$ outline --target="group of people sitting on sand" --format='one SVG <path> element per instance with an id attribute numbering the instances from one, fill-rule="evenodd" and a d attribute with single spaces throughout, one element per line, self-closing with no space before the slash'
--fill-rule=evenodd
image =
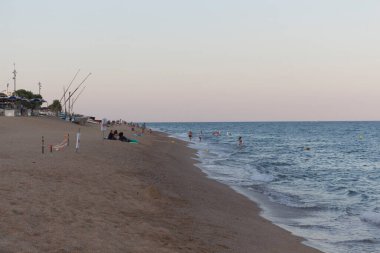
<path id="1" fill-rule="evenodd" d="M 118 140 L 126 142 L 131 142 L 131 140 L 124 136 L 123 132 L 119 132 L 119 134 L 117 130 L 111 130 L 109 134 L 107 139 L 110 140 Z"/>

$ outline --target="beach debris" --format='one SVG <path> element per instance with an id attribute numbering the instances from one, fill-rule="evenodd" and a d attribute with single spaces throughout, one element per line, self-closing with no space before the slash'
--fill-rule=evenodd
<path id="1" fill-rule="evenodd" d="M 68 133 L 64 136 L 64 140 L 60 143 L 55 145 L 50 145 L 51 147 L 51 153 L 52 151 L 52 150 L 59 151 L 66 147 L 67 146 L 69 146 L 69 133 Z"/>
<path id="2" fill-rule="evenodd" d="M 147 195 L 151 198 L 155 199 L 159 199 L 161 198 L 161 194 L 159 190 L 158 190 L 156 186 L 152 185 L 150 185 L 146 190 Z"/>

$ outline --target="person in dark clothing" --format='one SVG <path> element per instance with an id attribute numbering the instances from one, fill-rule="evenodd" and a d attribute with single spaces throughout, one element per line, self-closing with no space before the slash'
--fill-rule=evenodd
<path id="1" fill-rule="evenodd" d="M 113 130 L 111 130 L 109 134 L 107 139 L 110 140 L 115 140 Z"/>
<path id="2" fill-rule="evenodd" d="M 117 130 L 114 130 L 114 137 L 113 135 L 114 139 L 114 140 L 118 140 L 119 137 L 118 132 Z"/>
<path id="3" fill-rule="evenodd" d="M 131 140 L 124 136 L 123 132 L 120 132 L 119 135 L 119 140 L 125 142 L 130 142 Z"/>

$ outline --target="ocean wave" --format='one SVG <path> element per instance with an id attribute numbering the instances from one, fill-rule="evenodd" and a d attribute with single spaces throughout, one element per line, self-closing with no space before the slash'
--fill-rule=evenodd
<path id="1" fill-rule="evenodd" d="M 264 193 L 268 196 L 271 201 L 284 205 L 288 207 L 304 209 L 307 209 L 311 211 L 315 211 L 323 209 L 322 207 L 312 203 L 307 203 L 301 200 L 299 196 L 281 193 L 273 191 L 272 192 L 268 192 Z"/>
<path id="2" fill-rule="evenodd" d="M 319 230 L 324 230 L 331 231 L 331 228 L 333 227 L 326 225 L 308 224 L 291 224 L 288 226 L 298 227 L 302 229 L 306 229 Z"/>
<path id="3" fill-rule="evenodd" d="M 348 244 L 352 245 L 363 244 L 372 244 L 379 243 L 379 239 L 375 238 L 363 238 L 365 239 L 350 240 L 346 240 L 334 242 L 334 244 Z"/>
<path id="4" fill-rule="evenodd" d="M 252 180 L 257 181 L 266 182 L 270 182 L 274 180 L 274 177 L 272 175 L 259 173 L 260 172 L 255 172 L 251 177 Z"/>
<path id="5" fill-rule="evenodd" d="M 380 213 L 373 212 L 367 211 L 369 212 L 363 212 L 365 213 L 361 214 L 360 219 L 365 222 L 367 222 L 373 224 L 377 226 L 380 226 Z"/>
<path id="6" fill-rule="evenodd" d="M 357 191 L 353 190 L 348 190 L 347 195 L 350 196 L 355 196 L 359 194 Z"/>
<path id="7" fill-rule="evenodd" d="M 199 160 L 198 165 L 209 177 L 233 187 L 239 187 L 267 197 L 264 202 L 270 200 L 269 208 L 279 208 L 274 214 L 297 217 L 290 230 L 312 240 L 317 246 L 323 244 L 318 238 L 326 238 L 327 252 L 341 253 L 352 252 L 380 252 L 380 240 L 376 239 L 380 225 L 380 208 L 373 207 L 379 202 L 380 188 L 378 181 L 380 177 L 379 147 L 380 133 L 380 122 L 374 127 L 373 123 L 337 123 L 310 122 L 306 123 L 174 123 L 154 125 L 162 131 L 166 131 L 171 136 L 186 141 L 189 146 L 198 150 Z M 373 145 L 368 141 L 357 142 L 357 138 L 352 138 L 352 129 L 362 130 L 370 126 L 372 133 L 376 133 L 373 139 Z M 188 142 L 187 133 L 190 128 L 196 137 L 192 143 Z M 244 147 L 238 147 L 235 142 L 240 134 L 244 140 Z M 210 134 L 216 129 L 221 130 L 224 136 L 215 137 Z M 204 135 L 201 142 L 198 141 L 198 134 L 202 130 Z M 233 132 L 232 137 L 224 135 L 227 131 Z M 286 220 L 278 223 L 288 225 L 290 220 Z M 372 212 L 363 212 L 363 207 Z M 304 150 L 307 146 L 311 150 Z M 349 130 L 347 135 L 345 129 Z"/>

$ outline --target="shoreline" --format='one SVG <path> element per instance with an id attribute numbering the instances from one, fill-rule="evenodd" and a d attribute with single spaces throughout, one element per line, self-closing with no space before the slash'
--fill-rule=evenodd
<path id="1" fill-rule="evenodd" d="M 297 218 L 298 216 L 292 212 L 294 211 L 291 207 L 283 206 L 279 204 L 271 202 L 268 197 L 258 192 L 248 190 L 240 186 L 233 186 L 223 182 L 213 177 L 212 173 L 209 173 L 203 166 L 199 153 L 202 149 L 197 148 L 195 142 L 190 142 L 177 136 L 171 135 L 160 130 L 155 130 L 155 132 L 161 134 L 165 137 L 175 139 L 183 142 L 186 147 L 194 152 L 196 157 L 193 165 L 203 173 L 205 177 L 222 184 L 226 186 L 236 193 L 245 197 L 256 205 L 260 209 L 258 215 L 263 218 L 269 221 L 274 225 L 286 231 L 291 233 L 293 236 L 301 238 L 302 242 L 301 243 L 306 246 L 323 252 L 321 248 L 320 250 L 317 245 L 313 245 L 313 242 L 309 240 L 301 235 L 294 234 L 292 230 L 287 228 L 286 219 L 291 218 Z"/>
<path id="2" fill-rule="evenodd" d="M 67 132 L 74 137 L 79 126 L 56 119 L 44 118 L 0 118 L 0 137 L 7 145 L 0 146 L 1 172 L 3 176 L 0 180 L 1 234 L 0 248 L 8 252 L 203 252 L 315 253 L 320 252 L 301 243 L 303 238 L 297 237 L 260 216 L 260 208 L 252 201 L 225 185 L 210 178 L 195 165 L 195 150 L 187 147 L 185 142 L 155 133 L 141 137 L 132 137 L 139 140 L 139 145 L 114 141 L 102 140 L 98 126 L 81 126 L 81 146 L 79 152 L 75 153 L 74 140 L 70 146 L 61 151 L 41 155 L 41 136 L 44 135 L 47 144 L 59 143 Z M 131 132 L 124 126 L 114 128 L 125 132 L 131 138 Z"/>
<path id="3" fill-rule="evenodd" d="M 175 136 L 169 134 L 159 130 L 154 131 L 165 138 L 170 138 L 182 142 L 185 148 L 188 149 L 191 154 L 190 157 L 192 158 L 193 162 L 194 169 L 199 170 L 203 174 L 202 176 L 212 181 L 227 187 L 227 188 L 235 193 L 244 197 L 248 201 L 254 204 L 258 210 L 256 215 L 270 222 L 274 226 L 288 233 L 293 237 L 299 239 L 301 244 L 318 252 L 322 252 L 321 250 L 313 247 L 311 243 L 305 238 L 294 234 L 290 231 L 280 225 L 275 223 L 275 221 L 270 219 L 278 216 L 273 216 L 273 213 L 276 213 L 276 210 L 272 210 L 269 206 L 275 206 L 276 204 L 266 203 L 270 200 L 262 200 L 263 196 L 255 195 L 259 193 L 252 192 L 248 193 L 244 188 L 234 187 L 219 181 L 207 173 L 207 171 L 202 168 L 202 162 L 198 154 L 199 150 L 195 147 L 191 147 L 192 143 Z"/>

